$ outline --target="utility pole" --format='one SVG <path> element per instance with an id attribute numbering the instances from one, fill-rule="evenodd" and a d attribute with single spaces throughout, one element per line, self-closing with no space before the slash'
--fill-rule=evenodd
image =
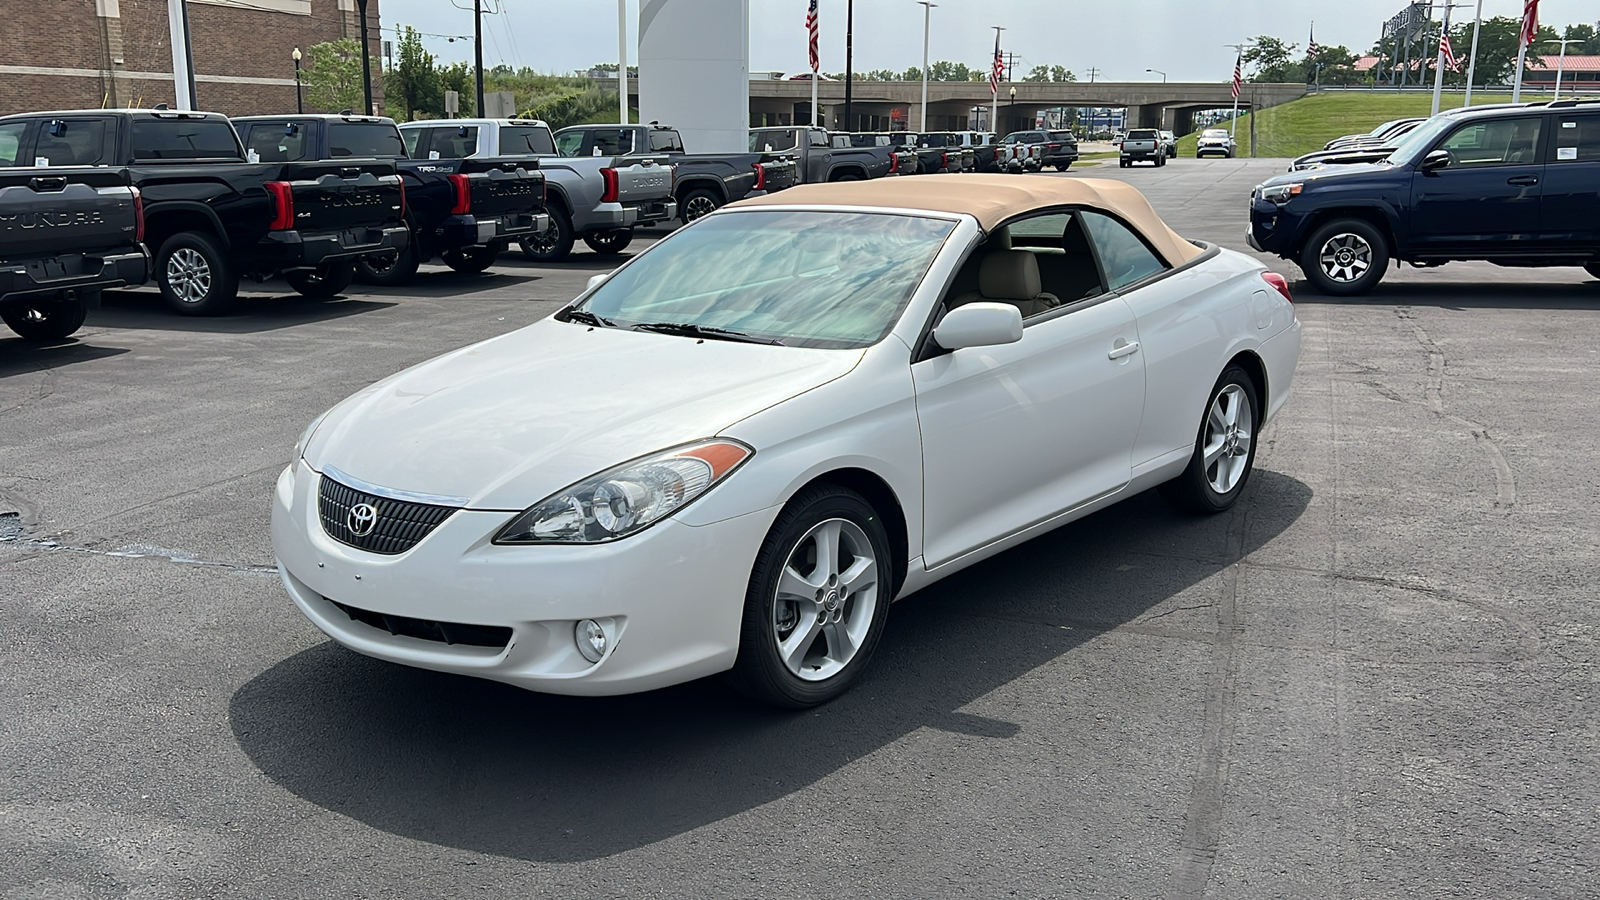
<path id="1" fill-rule="evenodd" d="M 915 0 L 925 7 L 924 52 L 924 60 L 922 76 L 920 116 L 919 132 L 925 132 L 929 131 L 927 117 L 928 103 L 929 61 L 929 38 L 931 22 L 931 9 L 939 5 L 926 0 Z"/>
<path id="2" fill-rule="evenodd" d="M 1477 0 L 1477 5 L 1467 78 L 1467 82 L 1463 107 L 1469 107 L 1471 103 L 1473 84 L 1475 77 L 1476 60 L 1482 20 L 1482 8 L 1483 0 Z"/>
<path id="3" fill-rule="evenodd" d="M 847 9 L 846 55 L 844 109 L 844 131 L 848 132 L 856 130 L 854 123 L 852 106 L 853 94 L 853 0 L 848 0 Z"/>
<path id="4" fill-rule="evenodd" d="M 482 44 L 482 0 L 474 0 L 474 43 L 475 65 L 475 115 L 482 118 L 485 114 Z"/>
<path id="5" fill-rule="evenodd" d="M 365 106 L 366 115 L 376 115 L 373 95 L 372 76 L 370 66 L 370 61 L 367 8 L 369 0 L 357 0 L 358 13 L 360 17 L 359 30 Z"/>
<path id="6" fill-rule="evenodd" d="M 1090 78 L 1090 84 L 1093 84 L 1101 70 L 1095 67 L 1088 67 L 1087 72 Z"/>

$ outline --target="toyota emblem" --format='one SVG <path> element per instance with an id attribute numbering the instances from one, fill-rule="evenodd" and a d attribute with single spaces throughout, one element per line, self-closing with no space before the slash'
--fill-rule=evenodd
<path id="1" fill-rule="evenodd" d="M 377 509 L 372 505 L 365 502 L 352 506 L 347 517 L 347 527 L 355 537 L 364 537 L 370 535 L 375 529 L 377 522 Z"/>

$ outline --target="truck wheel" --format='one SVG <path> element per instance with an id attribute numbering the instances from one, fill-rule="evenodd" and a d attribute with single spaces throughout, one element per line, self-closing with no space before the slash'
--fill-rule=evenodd
<path id="1" fill-rule="evenodd" d="M 548 210 L 550 223 L 545 231 L 519 240 L 519 244 L 525 257 L 536 262 L 546 263 L 563 261 L 570 255 L 574 242 L 573 228 L 569 215 L 560 206 L 552 205 Z"/>
<path id="2" fill-rule="evenodd" d="M 1061 163 L 1055 164 L 1055 168 L 1056 168 L 1058 172 L 1064 172 L 1068 171 L 1071 165 L 1071 161 L 1066 163 Z"/>
<path id="3" fill-rule="evenodd" d="M 453 248 L 442 252 L 441 257 L 445 264 L 457 272 L 467 274 L 479 274 L 491 267 L 498 257 L 498 251 L 493 247 L 477 247 L 466 249 Z"/>
<path id="4" fill-rule="evenodd" d="M 688 192 L 679 200 L 680 218 L 684 224 L 688 224 L 719 209 L 722 204 L 721 198 L 713 191 L 703 188 Z"/>
<path id="5" fill-rule="evenodd" d="M 10 304 L 0 310 L 0 317 L 18 336 L 31 341 L 52 341 L 66 338 L 78 330 L 85 320 L 88 307 L 94 298 L 86 295 L 71 299 L 39 299 Z"/>
<path id="6" fill-rule="evenodd" d="M 1161 154 L 1155 158 L 1155 167 L 1163 167 L 1166 163 L 1166 158 L 1165 154 Z"/>
<path id="7" fill-rule="evenodd" d="M 384 254 L 374 254 L 357 258 L 355 265 L 356 276 L 363 283 L 381 286 L 397 286 L 407 283 L 415 276 L 420 263 L 414 244 L 408 243 L 405 248 Z"/>
<path id="8" fill-rule="evenodd" d="M 618 230 L 599 232 L 594 232 L 584 235 L 584 241 L 594 253 L 604 255 L 613 255 L 619 253 L 629 245 L 634 237 L 631 229 Z"/>
<path id="9" fill-rule="evenodd" d="M 284 279 L 294 291 L 306 297 L 316 299 L 330 298 L 343 292 L 354 279 L 356 264 L 352 261 L 340 261 L 325 264 L 317 269 L 292 271 L 284 273 Z"/>
<path id="10" fill-rule="evenodd" d="M 161 246 L 156 259 L 155 276 L 162 295 L 170 308 L 182 315 L 217 315 L 227 312 L 237 300 L 238 276 L 231 262 L 221 248 L 217 238 L 203 232 L 181 232 L 168 238 Z"/>
<path id="11" fill-rule="evenodd" d="M 1369 292 L 1381 279 L 1390 260 L 1386 237 L 1367 220 L 1352 218 L 1330 222 L 1314 232 L 1301 251 L 1298 263 L 1311 286 L 1321 293 L 1334 296 L 1350 296 Z"/>
<path id="12" fill-rule="evenodd" d="M 1127 159 L 1119 159 L 1119 168 L 1127 168 L 1131 165 L 1131 161 Z"/>

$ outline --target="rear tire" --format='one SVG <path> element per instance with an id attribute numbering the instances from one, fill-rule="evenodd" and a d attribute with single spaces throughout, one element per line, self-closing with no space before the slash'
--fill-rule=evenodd
<path id="1" fill-rule="evenodd" d="M 1061 163 L 1054 165 L 1058 172 L 1065 172 L 1069 170 L 1071 165 L 1071 161 L 1066 163 Z"/>
<path id="2" fill-rule="evenodd" d="M 563 208 L 557 205 L 552 205 L 548 207 L 549 224 L 544 232 L 519 240 L 519 244 L 525 257 L 533 262 L 548 263 L 563 261 L 570 256 L 575 240 L 575 235 L 570 217 Z"/>
<path id="3" fill-rule="evenodd" d="M 299 270 L 284 273 L 283 277 L 290 287 L 303 296 L 314 299 L 328 299 L 345 291 L 354 279 L 356 264 L 352 259 L 325 264 L 313 270 Z"/>
<path id="4" fill-rule="evenodd" d="M 1219 513 L 1231 507 L 1242 493 L 1253 469 L 1260 415 L 1260 402 L 1254 382 L 1241 366 L 1231 365 L 1224 371 L 1211 392 L 1201 420 L 1193 454 L 1183 473 L 1158 487 L 1162 498 L 1181 511 L 1203 514 Z"/>
<path id="5" fill-rule="evenodd" d="M 1344 219 L 1331 222 L 1313 232 L 1300 253 L 1298 263 L 1310 285 L 1320 293 L 1333 296 L 1351 296 L 1370 292 L 1382 279 L 1390 258 L 1386 237 L 1373 225 L 1364 219 Z"/>
<path id="6" fill-rule="evenodd" d="M 685 193 L 679 200 L 680 218 L 683 224 L 688 224 L 719 209 L 723 204 L 722 198 L 710 189 L 700 188 Z"/>
<path id="7" fill-rule="evenodd" d="M 631 242 L 633 238 L 633 233 L 631 229 L 621 229 L 603 232 L 594 232 L 584 235 L 583 241 L 595 253 L 601 255 L 614 255 L 623 251 Z"/>
<path id="8" fill-rule="evenodd" d="M 737 661 L 727 677 L 738 691 L 763 702 L 792 709 L 810 708 L 838 697 L 861 677 L 882 634 L 894 585 L 889 545 L 879 514 L 860 495 L 839 486 L 824 484 L 805 489 L 788 503 L 771 528 L 756 557 L 744 605 Z"/>
<path id="9" fill-rule="evenodd" d="M 360 257 L 355 262 L 357 279 L 366 284 L 391 287 L 402 285 L 409 282 L 416 275 L 420 262 L 414 242 L 409 242 L 405 248 L 385 254 L 376 254 Z"/>
<path id="10" fill-rule="evenodd" d="M 88 309 L 94 299 L 86 295 L 70 299 L 61 299 L 52 295 L 41 298 L 11 303 L 0 309 L 0 317 L 10 329 L 27 341 L 54 341 L 63 339 L 75 333 L 85 321 Z"/>
<path id="11" fill-rule="evenodd" d="M 456 247 L 445 251 L 441 254 L 442 261 L 454 271 L 465 274 L 480 274 L 492 266 L 498 257 L 498 250 L 491 246 L 461 249 Z"/>
<path id="12" fill-rule="evenodd" d="M 182 315 L 217 315 L 227 312 L 237 300 L 238 275 L 217 239 L 206 232 L 181 232 L 166 239 L 157 253 L 154 277 L 169 308 Z"/>

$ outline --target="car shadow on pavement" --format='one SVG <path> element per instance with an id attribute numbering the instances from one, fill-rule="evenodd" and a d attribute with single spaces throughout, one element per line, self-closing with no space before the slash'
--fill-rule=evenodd
<path id="1" fill-rule="evenodd" d="M 275 330 L 362 314 L 396 306 L 394 302 L 379 302 L 342 296 L 329 299 L 310 299 L 291 293 L 274 297 L 253 293 L 242 294 L 234 308 L 228 314 L 216 316 L 181 316 L 170 311 L 159 294 L 155 290 L 105 291 L 101 307 L 90 313 L 86 328 L 138 329 L 205 333 L 248 334 Z"/>
<path id="2" fill-rule="evenodd" d="M 712 679 L 640 695 L 610 698 L 570 698 L 541 695 L 498 684 L 377 662 L 327 642 L 288 658 L 242 686 L 230 700 L 230 719 L 238 744 L 270 780 L 312 803 L 392 834 L 477 852 L 533 861 L 592 860 L 654 843 L 788 796 L 925 726 L 987 740 L 1008 740 L 1021 726 L 963 712 L 962 707 L 1142 615 L 1182 591 L 1216 575 L 1288 529 L 1307 509 L 1313 490 L 1289 476 L 1258 469 L 1244 501 L 1227 515 L 1205 518 L 1178 515 L 1150 491 L 957 574 L 895 606 L 872 668 L 848 695 L 822 708 L 795 713 L 755 706 Z M 1039 702 L 1060 706 L 1064 698 L 1050 695 Z M 1192 639 L 1208 643 L 1213 635 L 1197 631 Z"/>
<path id="3" fill-rule="evenodd" d="M 1397 282 L 1381 283 L 1369 294 L 1356 297 L 1334 297 L 1313 292 L 1303 281 L 1293 285 L 1296 304 L 1313 304 L 1367 306 L 1427 306 L 1450 309 L 1600 310 L 1600 282 L 1527 284 L 1468 282 Z"/>
<path id="4" fill-rule="evenodd" d="M 68 338 L 53 342 L 45 343 L 0 337 L 0 378 L 24 374 L 35 374 L 74 364 L 93 361 L 128 353 L 130 348 L 96 346 L 82 339 Z"/>

